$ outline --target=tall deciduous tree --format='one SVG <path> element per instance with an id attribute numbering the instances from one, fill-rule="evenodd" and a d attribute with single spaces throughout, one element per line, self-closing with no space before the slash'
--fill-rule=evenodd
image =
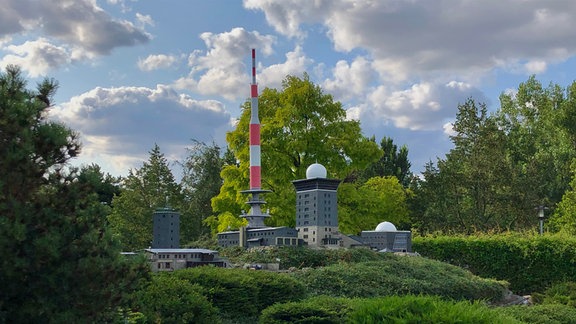
<path id="1" fill-rule="evenodd" d="M 186 197 L 188 214 L 191 218 L 189 232 L 189 237 L 193 240 L 197 239 L 202 235 L 210 234 L 210 229 L 204 222 L 207 218 L 213 215 L 211 203 L 211 199 L 218 195 L 223 182 L 220 176 L 224 163 L 224 159 L 221 155 L 221 149 L 217 144 L 213 143 L 209 145 L 194 140 L 192 147 L 188 149 L 188 156 L 182 164 L 184 172 L 183 178 L 181 183 L 183 187 Z"/>
<path id="2" fill-rule="evenodd" d="M 74 169 L 66 170 L 67 161 L 79 154 L 80 146 L 76 133 L 64 125 L 46 120 L 46 114 L 57 85 L 54 80 L 47 79 L 40 83 L 37 91 L 26 90 L 26 83 L 18 67 L 9 66 L 4 73 L 0 73 L 0 175 L 0 250 L 4 252 L 0 262 L 0 281 L 2 285 L 0 296 L 0 322 L 16 323 L 31 322 L 102 322 L 111 321 L 124 294 L 130 292 L 136 279 L 132 267 L 121 258 L 118 246 L 107 227 L 106 218 L 106 209 L 95 192 L 102 182 L 88 168 L 80 171 Z"/>
<path id="3" fill-rule="evenodd" d="M 181 228 L 185 229 L 189 225 L 190 217 L 184 213 L 182 188 L 175 180 L 167 160 L 161 152 L 159 146 L 155 145 L 149 153 L 149 159 L 138 169 L 129 171 L 129 176 L 123 180 L 121 194 L 113 199 L 113 208 L 111 213 L 108 217 L 114 233 L 119 239 L 126 251 L 148 248 L 152 241 L 153 235 L 152 231 L 153 213 L 156 209 L 168 206 L 177 210 L 181 213 Z M 182 241 L 186 241 L 186 237 L 181 237 Z"/>
<path id="4" fill-rule="evenodd" d="M 288 76 L 283 82 L 281 90 L 265 88 L 259 98 L 259 108 L 261 125 L 262 175 L 262 187 L 273 192 L 264 196 L 272 216 L 268 221 L 269 225 L 295 226 L 295 194 L 291 181 L 304 178 L 307 166 L 316 162 L 323 164 L 329 172 L 329 177 L 344 179 L 351 175 L 353 171 L 362 169 L 380 157 L 377 144 L 362 136 L 358 121 L 346 120 L 346 114 L 340 103 L 334 101 L 331 95 L 325 94 L 319 86 L 313 84 L 305 73 L 303 78 Z M 238 224 L 224 224 L 224 220 L 232 221 L 247 207 L 245 203 L 248 198 L 239 192 L 248 189 L 249 178 L 249 138 L 250 102 L 243 104 L 243 111 L 235 130 L 227 134 L 227 143 L 240 165 L 226 165 L 221 173 L 224 181 L 220 194 L 212 201 L 213 208 L 220 216 L 211 219 L 212 229 L 234 227 Z"/>

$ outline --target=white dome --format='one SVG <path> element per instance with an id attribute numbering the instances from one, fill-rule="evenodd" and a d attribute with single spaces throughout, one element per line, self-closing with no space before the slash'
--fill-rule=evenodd
<path id="1" fill-rule="evenodd" d="M 309 166 L 306 171 L 306 177 L 307 179 L 320 178 L 326 178 L 327 176 L 327 172 L 326 168 L 322 165 L 317 163 L 314 163 Z"/>
<path id="2" fill-rule="evenodd" d="M 393 232 L 397 231 L 395 225 L 389 222 L 385 221 L 378 224 L 375 230 L 375 231 L 382 232 Z"/>

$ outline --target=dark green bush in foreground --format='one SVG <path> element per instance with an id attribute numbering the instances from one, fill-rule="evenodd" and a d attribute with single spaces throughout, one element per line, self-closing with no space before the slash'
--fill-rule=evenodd
<path id="1" fill-rule="evenodd" d="M 215 323 L 219 320 L 217 310 L 202 294 L 204 289 L 200 286 L 178 278 L 169 273 L 161 273 L 154 276 L 148 286 L 135 294 L 138 309 L 146 318 L 148 322 L 153 323 Z"/>
<path id="2" fill-rule="evenodd" d="M 443 300 L 439 297 L 409 296 L 394 296 L 371 299 L 350 299 L 320 296 L 302 301 L 283 304 L 276 304 L 264 310 L 260 318 L 260 323 L 380 323 L 484 323 L 488 324 L 499 323 L 522 323 L 513 318 L 479 303 L 461 302 L 454 302 Z"/>
<path id="3" fill-rule="evenodd" d="M 310 295 L 325 295 L 343 297 L 372 297 L 413 294 L 437 295 L 447 298 L 459 300 L 488 300 L 497 301 L 502 298 L 506 289 L 505 283 L 478 277 L 460 268 L 444 263 L 419 257 L 412 257 L 387 255 L 386 260 L 356 263 L 342 263 L 320 268 L 304 270 L 292 273 L 293 277 L 306 286 Z"/>
<path id="4" fill-rule="evenodd" d="M 576 308 L 560 304 L 547 304 L 545 305 L 523 306 L 514 306 L 498 308 L 497 311 L 505 315 L 511 316 L 526 323 L 547 324 L 563 324 L 576 323 Z"/>

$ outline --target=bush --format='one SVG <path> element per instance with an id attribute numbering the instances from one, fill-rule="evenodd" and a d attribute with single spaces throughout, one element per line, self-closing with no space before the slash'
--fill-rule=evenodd
<path id="1" fill-rule="evenodd" d="M 576 307 L 576 282 L 565 282 L 556 284 L 547 289 L 544 293 L 536 293 L 532 295 L 534 302 L 544 304 L 562 304 L 573 307 Z"/>
<path id="2" fill-rule="evenodd" d="M 352 323 L 469 323 L 480 324 L 484 323 L 488 324 L 501 323 L 522 323 L 513 318 L 489 308 L 485 304 L 465 302 L 467 301 L 455 302 L 443 300 L 439 297 L 435 296 L 392 296 L 390 297 L 356 301 L 356 305 L 353 312 L 350 312 L 347 317 L 347 322 Z"/>
<path id="3" fill-rule="evenodd" d="M 501 234 L 499 235 L 453 236 L 423 237 L 414 237 L 412 243 L 413 249 L 424 256 L 463 267 L 482 277 L 508 281 L 512 290 L 520 294 L 527 294 L 535 292 L 541 292 L 552 284 L 567 281 L 576 281 L 576 272 L 572 269 L 576 268 L 576 238 L 570 236 L 554 235 L 547 235 L 543 236 L 535 235 L 528 236 L 519 234 Z"/>
<path id="4" fill-rule="evenodd" d="M 178 278 L 203 287 L 202 293 L 227 317 L 233 318 L 258 316 L 261 310 L 275 303 L 280 302 L 296 301 L 304 298 L 306 293 L 305 287 L 293 278 L 285 274 L 262 271 L 256 271 L 240 269 L 227 269 L 211 267 L 199 267 L 176 271 L 172 274 Z"/>
<path id="5" fill-rule="evenodd" d="M 460 268 L 444 263 L 419 257 L 387 255 L 383 256 L 386 260 L 355 263 L 342 263 L 315 269 L 309 269 L 292 273 L 293 277 L 308 287 L 309 295 L 325 295 L 341 297 L 372 297 L 396 295 L 415 294 L 437 295 L 452 299 L 485 300 L 499 301 L 503 296 L 506 289 L 506 283 L 477 277 Z"/>
<path id="6" fill-rule="evenodd" d="M 171 273 L 161 273 L 154 276 L 152 282 L 144 289 L 135 293 L 135 298 L 138 310 L 147 318 L 148 322 L 159 323 L 216 323 L 218 320 L 217 310 L 202 294 L 203 289 L 199 285 L 195 285 L 171 275 Z"/>
<path id="7" fill-rule="evenodd" d="M 372 299 L 352 299 L 321 296 L 298 302 L 273 305 L 262 312 L 259 323 L 491 323 L 521 323 L 512 317 L 505 315 L 478 303 L 444 301 L 440 297 L 408 296 L 394 296 Z"/>
<path id="8" fill-rule="evenodd" d="M 576 308 L 559 304 L 548 304 L 546 305 L 522 306 L 523 305 L 498 308 L 497 311 L 501 313 L 515 318 L 526 323 L 549 324 L 559 324 L 576 323 Z"/>
<path id="9" fill-rule="evenodd" d="M 292 323 L 342 323 L 346 315 L 350 309 L 350 300 L 345 298 L 338 298 L 321 296 L 297 302 L 292 302 L 279 304 L 275 304 L 265 309 L 260 316 L 259 322 L 267 324 Z"/>

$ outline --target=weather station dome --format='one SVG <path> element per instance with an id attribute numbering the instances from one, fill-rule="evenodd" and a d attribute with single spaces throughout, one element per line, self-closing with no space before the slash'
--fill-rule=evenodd
<path id="1" fill-rule="evenodd" d="M 397 231 L 397 229 L 393 223 L 385 221 L 378 224 L 375 230 L 375 231 L 382 232 L 393 232 Z"/>
<path id="2" fill-rule="evenodd" d="M 322 165 L 317 163 L 314 163 L 309 166 L 306 171 L 306 177 L 307 179 L 320 178 L 326 178 L 327 176 L 327 172 L 326 168 Z"/>

